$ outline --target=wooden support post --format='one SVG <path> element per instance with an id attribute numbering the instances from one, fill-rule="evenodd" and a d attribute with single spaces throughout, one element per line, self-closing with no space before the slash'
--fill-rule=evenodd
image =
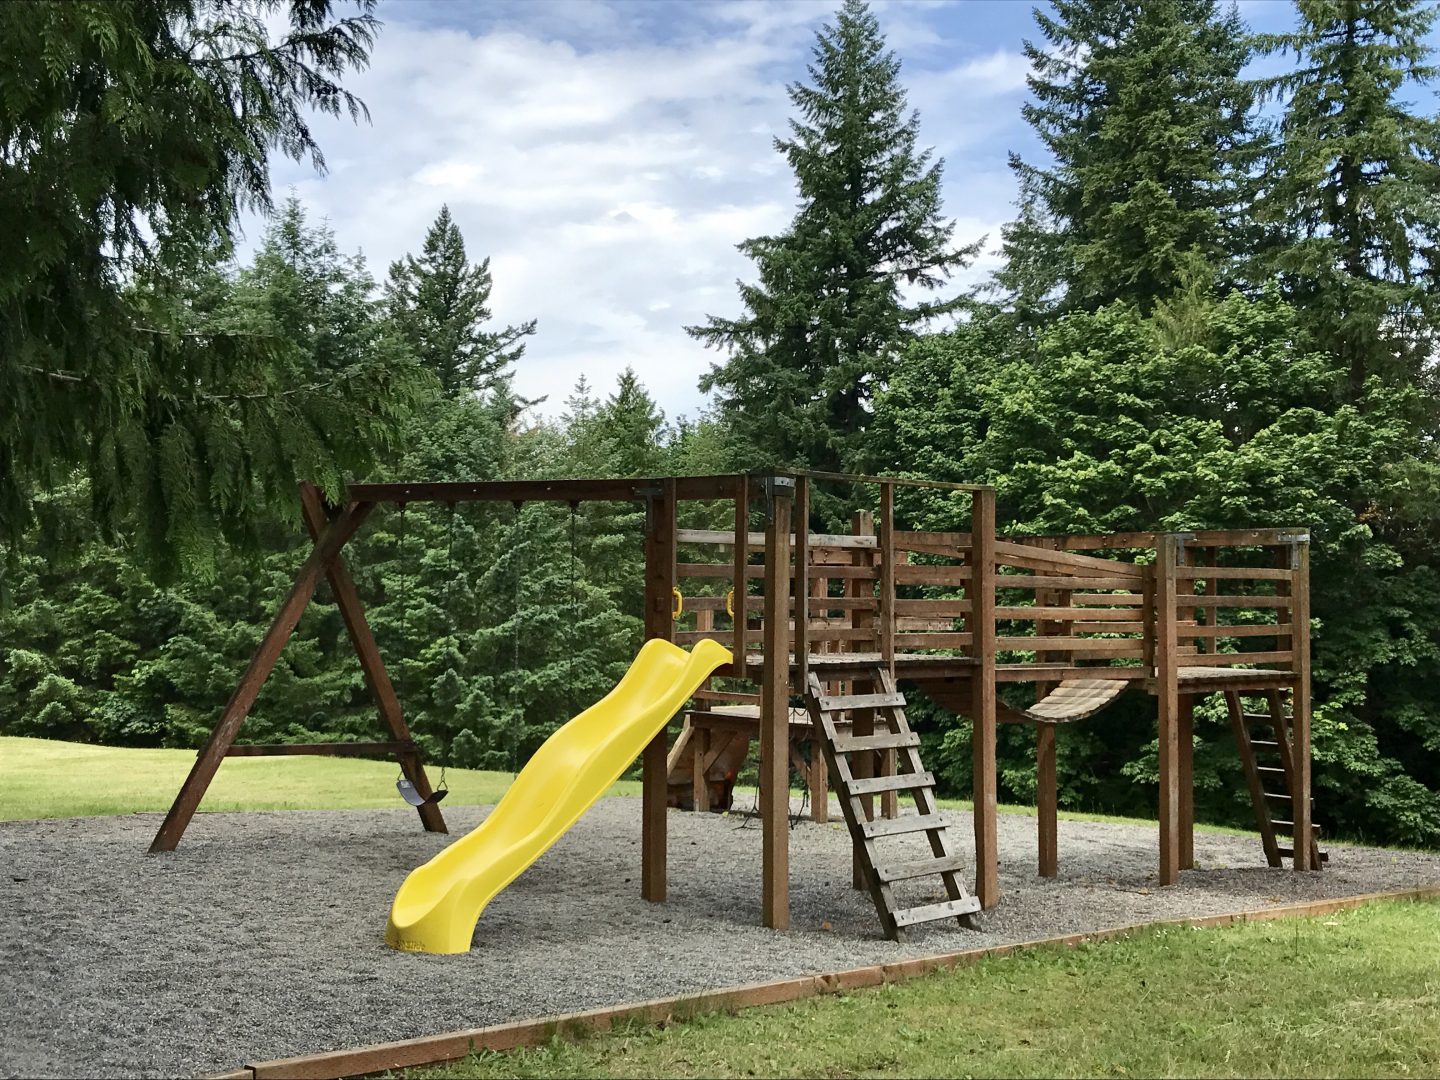
<path id="1" fill-rule="evenodd" d="M 738 678 L 749 678 L 747 635 L 748 627 L 748 580 L 746 573 L 749 552 L 748 541 L 750 491 L 748 477 L 741 475 L 736 478 L 734 526 L 735 538 L 733 550 L 733 671 Z"/>
<path id="2" fill-rule="evenodd" d="M 1295 679 L 1292 697 L 1291 753 L 1294 773 L 1292 785 L 1293 865 L 1296 871 L 1321 868 L 1312 858 L 1314 852 L 1311 805 L 1312 772 L 1311 749 L 1311 685 L 1309 547 L 1308 541 L 1298 541 L 1293 546 L 1292 568 L 1293 573 L 1292 590 L 1293 615 L 1291 624 Z"/>
<path id="3" fill-rule="evenodd" d="M 880 486 L 880 499 L 878 529 L 879 586 L 877 603 L 880 633 L 880 649 L 882 657 L 888 664 L 890 675 L 894 679 L 897 623 L 896 612 L 896 574 L 897 556 L 894 540 L 894 484 L 883 482 Z M 881 794 L 881 816 L 888 820 L 899 816 L 898 791 L 889 791 Z M 886 750 L 880 756 L 879 769 L 881 775 L 894 775 L 897 767 L 897 756 L 895 750 Z"/>
<path id="4" fill-rule="evenodd" d="M 675 480 L 666 478 L 649 498 L 646 541 L 645 637 L 671 640 L 673 635 L 672 604 L 676 572 L 676 511 Z M 658 903 L 667 899 L 667 732 L 663 728 L 642 752 L 642 844 L 641 893 L 645 900 Z"/>
<path id="5" fill-rule="evenodd" d="M 785 930 L 789 928 L 789 832 L 788 823 L 789 795 L 789 699 L 791 636 L 789 629 L 790 540 L 793 490 L 780 478 L 771 478 L 767 511 L 764 616 L 764 666 L 761 689 L 759 785 L 762 826 L 762 922 L 766 927 Z"/>
<path id="6" fill-rule="evenodd" d="M 880 501 L 878 527 L 879 588 L 877 600 L 881 657 L 888 665 L 892 679 L 895 673 L 896 597 L 896 556 L 894 540 L 894 485 L 883 482 L 880 486 Z"/>
<path id="7" fill-rule="evenodd" d="M 332 520 L 297 573 L 297 577 L 256 650 L 217 723 L 197 757 L 150 847 L 151 853 L 174 850 L 262 688 L 331 563 L 373 509 L 373 503 L 350 503 Z"/>
<path id="8" fill-rule="evenodd" d="M 863 845 L 852 846 L 852 886 L 865 891 L 869 888 Z M 850 713 L 851 735 L 864 736 L 873 732 L 873 711 L 857 710 Z M 875 534 L 873 514 L 863 510 L 853 514 L 851 526 L 853 535 L 871 536 Z M 873 776 L 873 754 L 862 753 L 854 756 L 850 766 L 856 780 Z M 847 595 L 857 599 L 873 597 L 876 591 L 875 583 L 867 580 L 850 579 L 847 584 Z M 855 629 L 868 629 L 876 633 L 876 612 L 857 610 L 851 612 L 851 626 Z M 853 564 L 860 566 L 874 566 L 874 549 L 857 549 L 851 556 Z M 840 692 L 875 693 L 879 689 L 866 684 L 852 683 Z M 873 796 L 866 795 L 860 800 L 867 820 L 873 819 L 874 807 Z M 872 640 L 866 644 L 865 652 L 878 647 Z M 840 651 L 856 651 L 853 645 Z"/>
<path id="9" fill-rule="evenodd" d="M 976 893 L 985 909 L 993 908 L 999 901 L 996 735 L 996 675 L 995 620 L 996 559 L 995 550 L 996 509 L 994 489 L 979 489 L 972 494 L 972 648 L 975 664 L 972 675 L 973 773 L 974 824 L 976 845 Z"/>
<path id="10" fill-rule="evenodd" d="M 794 579 L 792 591 L 794 607 L 794 620 L 793 645 L 798 686 L 807 686 L 809 666 L 809 608 L 810 594 L 808 581 L 810 552 L 809 539 L 810 497 L 808 477 L 796 478 L 793 514 L 794 542 Z"/>
<path id="11" fill-rule="evenodd" d="M 708 773 L 706 762 L 711 740 L 710 731 L 706 726 L 691 728 L 691 740 L 693 749 L 692 766 L 692 806 L 695 813 L 707 813 L 710 808 Z"/>
<path id="12" fill-rule="evenodd" d="M 1159 881 L 1162 886 L 1176 884 L 1180 867 L 1180 801 L 1179 722 L 1177 615 L 1177 538 L 1171 534 L 1158 537 L 1159 548 L 1155 565 L 1156 693 L 1158 708 L 1159 803 Z"/>
<path id="13" fill-rule="evenodd" d="M 1037 874 L 1050 878 L 1058 877 L 1058 815 L 1057 730 L 1055 724 L 1036 724 Z M 1035 601 L 1036 606 L 1072 607 L 1073 595 L 1072 590 L 1036 590 Z M 1071 637 L 1070 622 L 1043 620 L 1036 621 L 1036 637 L 1057 636 Z M 1037 641 L 1036 663 L 1069 663 L 1071 654 L 1063 650 L 1041 651 L 1042 642 Z M 1043 700 L 1058 685 L 1052 682 L 1039 682 L 1035 690 L 1037 701 Z"/>
<path id="14" fill-rule="evenodd" d="M 1193 693 L 1180 696 L 1177 720 L 1179 805 L 1179 847 L 1178 856 L 1180 869 L 1194 869 L 1194 835 L 1193 726 L 1195 699 Z"/>
<path id="15" fill-rule="evenodd" d="M 828 823 L 829 775 L 828 764 L 820 744 L 821 733 L 814 729 L 810 745 L 811 751 L 810 773 L 811 781 L 811 820 L 817 823 Z M 810 582 L 810 594 L 823 602 L 829 597 L 829 578 L 812 578 Z M 832 643 L 823 641 L 820 646 L 822 652 L 828 651 Z"/>
<path id="16" fill-rule="evenodd" d="M 327 578 L 347 632 L 359 660 L 364 678 L 382 720 L 396 741 L 413 744 L 412 737 L 390 678 L 343 555 L 337 554 L 328 567 Z M 303 518 L 313 541 L 317 543 L 331 519 L 319 490 L 314 484 L 304 483 L 299 487 Z M 398 754 L 400 768 L 419 796 L 428 800 L 433 791 L 418 752 Z M 417 808 L 422 824 L 426 831 L 444 833 L 448 831 L 439 804 L 426 802 Z"/>
<path id="17" fill-rule="evenodd" d="M 1058 875 L 1058 800 L 1056 760 L 1056 725 L 1047 723 L 1036 724 L 1037 789 L 1036 794 L 1038 837 L 1038 875 L 1052 879 Z"/>

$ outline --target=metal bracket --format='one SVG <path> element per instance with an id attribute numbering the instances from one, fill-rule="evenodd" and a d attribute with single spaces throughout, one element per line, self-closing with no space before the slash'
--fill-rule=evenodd
<path id="1" fill-rule="evenodd" d="M 796 482 L 794 478 L 774 475 L 768 475 L 761 478 L 762 491 L 766 499 L 770 501 L 782 494 L 793 497 L 796 489 Z"/>
<path id="2" fill-rule="evenodd" d="M 1304 543 L 1310 542 L 1311 538 L 1310 533 L 1309 532 L 1298 533 L 1280 534 L 1277 538 L 1279 542 L 1291 544 Z"/>
<path id="3" fill-rule="evenodd" d="M 662 489 L 656 485 L 652 487 L 637 487 L 635 491 L 644 501 L 645 512 L 644 533 L 648 538 L 652 533 L 654 520 L 654 501 L 662 494 Z"/>

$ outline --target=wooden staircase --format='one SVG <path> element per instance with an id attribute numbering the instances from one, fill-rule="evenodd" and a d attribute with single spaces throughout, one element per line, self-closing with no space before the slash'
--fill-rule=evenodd
<path id="1" fill-rule="evenodd" d="M 1232 691 L 1224 694 L 1254 807 L 1267 862 L 1271 867 L 1281 867 L 1283 858 L 1294 857 L 1293 814 L 1293 765 L 1290 717 L 1281 690 L 1267 692 L 1268 712 L 1245 712 L 1240 692 Z M 1319 870 L 1329 854 L 1319 849 L 1319 825 L 1311 825 L 1311 867 Z"/>
<path id="2" fill-rule="evenodd" d="M 826 696 L 818 673 L 810 671 L 806 687 L 807 705 L 863 872 L 864 882 L 874 902 L 886 938 L 904 942 L 908 926 L 955 917 L 966 927 L 974 928 L 973 914 L 980 910 L 979 899 L 969 894 L 961 881 L 962 860 L 956 855 L 946 822 L 937 811 L 934 776 L 924 770 L 919 754 L 919 737 L 907 726 L 904 701 L 887 666 L 860 669 L 848 668 L 845 679 L 856 689 L 867 686 L 875 692 Z M 938 875 L 949 899 L 902 909 L 898 904 L 893 884 Z M 924 832 L 933 856 L 927 860 L 883 861 L 878 842 L 890 838 Z M 873 796 L 893 792 L 911 792 L 917 814 L 872 820 Z M 895 775 L 877 775 L 876 762 L 890 750 L 897 754 Z M 842 714 L 849 713 L 849 731 L 841 734 Z"/>

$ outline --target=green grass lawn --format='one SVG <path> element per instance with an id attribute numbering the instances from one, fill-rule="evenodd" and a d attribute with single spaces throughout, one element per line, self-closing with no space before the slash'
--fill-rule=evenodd
<path id="1" fill-rule="evenodd" d="M 1167 929 L 1071 949 L 1041 948 L 892 986 L 729 1015 L 709 1015 L 662 1029 L 632 1027 L 619 1032 L 502 1054 L 484 1054 L 452 1065 L 408 1073 L 414 1079 L 509 1077 L 984 1076 L 1435 1076 L 1440 1066 L 1440 904 L 1395 902 L 1319 918 L 1253 923 L 1215 930 Z"/>
<path id="2" fill-rule="evenodd" d="M 0 737 L 0 820 L 102 815 L 167 810 L 194 760 L 194 751 L 108 747 L 30 738 Z M 389 808 L 402 805 L 393 785 L 398 772 L 392 762 L 317 757 L 231 758 L 222 765 L 202 804 L 202 811 Z M 496 802 L 514 778 L 509 773 L 458 769 L 448 771 L 449 805 L 481 805 Z M 1153 821 L 1062 811 L 1062 819 L 1152 825 Z M 737 787 L 735 812 L 746 812 L 756 800 L 753 788 Z M 612 788 L 610 794 L 639 795 L 640 782 L 623 780 Z M 1034 816 L 1034 807 L 1001 805 L 1000 812 Z M 971 810 L 970 801 L 940 800 L 942 808 Z M 1200 830 L 1237 832 L 1201 824 Z M 801 791 L 791 792 L 798 809 Z M 438 781 L 438 770 L 430 769 L 432 782 Z"/>
<path id="3" fill-rule="evenodd" d="M 118 814 L 167 810 L 195 759 L 193 750 L 115 748 L 28 738 L 0 737 L 0 820 Z M 392 762 L 316 757 L 231 758 L 222 765 L 201 806 L 202 811 L 396 808 L 405 807 L 394 786 L 398 768 Z M 496 801 L 513 779 L 509 773 L 449 769 L 447 804 L 487 804 Z M 615 794 L 639 794 L 639 782 L 622 781 L 612 789 Z M 431 770 L 432 783 L 438 779 L 438 770 Z"/>

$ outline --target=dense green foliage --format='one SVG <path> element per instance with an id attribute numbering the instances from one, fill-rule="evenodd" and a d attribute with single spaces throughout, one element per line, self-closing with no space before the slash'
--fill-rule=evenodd
<path id="1" fill-rule="evenodd" d="M 1250 154 L 1248 109 L 1254 92 L 1239 78 L 1251 47 L 1234 7 L 1222 14 L 1218 0 L 1121 0 L 1102 4 L 1085 0 L 1057 0 L 1055 14 L 1035 11 L 1044 44 L 1025 43 L 1033 71 L 1027 80 L 1034 99 L 1021 110 L 1052 158 L 1046 165 L 1028 164 L 1012 153 L 1011 165 L 1020 182 L 1023 216 L 1005 230 L 1006 267 L 998 277 L 1020 311 L 1090 309 L 1121 298 L 1146 310 L 1173 290 L 1191 261 L 1223 259 L 1236 243 L 1240 226 L 1235 212 L 1246 187 L 1242 166 Z"/>
<path id="2" fill-rule="evenodd" d="M 227 252 L 241 208 L 269 206 L 268 158 L 274 152 L 324 165 L 309 128 L 313 113 L 359 117 L 364 106 L 339 84 L 344 73 L 366 63 L 377 27 L 370 0 L 357 0 L 353 16 L 336 18 L 330 0 L 138 0 L 132 3 L 0 4 L 0 332 L 0 543 L 12 548 L 31 519 L 32 493 L 64 483 L 75 468 L 85 472 L 95 520 L 112 535 L 127 531 L 136 517 L 165 535 L 135 549 L 162 571 L 211 572 L 221 539 L 247 547 L 277 507 L 293 507 L 296 481 L 307 477 L 338 493 L 346 475 L 366 470 L 396 431 L 395 420 L 422 386 L 418 370 L 375 354 L 336 354 L 325 363 L 281 333 L 284 321 L 234 324 L 192 301 L 192 273 Z M 272 42 L 270 21 L 286 23 Z"/>
<path id="3" fill-rule="evenodd" d="M 942 291 L 973 249 L 956 246 L 940 203 L 940 164 L 918 146 L 919 128 L 874 15 L 849 0 L 819 36 L 807 83 L 791 87 L 791 133 L 776 143 L 795 175 L 800 206 L 788 230 L 745 243 L 758 280 L 740 287 L 741 314 L 691 331 L 728 354 L 702 381 L 716 395 L 713 415 L 669 425 L 633 372 L 598 390 L 582 377 L 557 417 L 538 420 L 510 387 L 534 324 L 492 326 L 489 261 L 472 262 L 447 209 L 382 288 L 291 200 L 280 208 L 251 264 L 234 266 L 226 242 L 237 202 L 265 199 L 265 153 L 317 153 L 290 103 L 351 104 L 332 80 L 365 57 L 374 27 L 367 14 L 333 23 L 326 4 L 295 4 L 296 41 L 257 70 L 251 16 L 266 6 L 0 5 L 2 47 L 38 71 L 41 46 L 141 74 L 114 85 L 146 106 L 127 112 L 56 76 L 0 84 L 0 208 L 36 203 L 33 249 L 0 251 L 0 510 L 12 540 L 12 609 L 0 609 L 0 732 L 142 746 L 194 746 L 207 732 L 302 554 L 289 495 L 302 475 L 334 488 L 343 476 L 449 479 L 704 473 L 765 464 L 854 468 L 997 485 L 1002 528 L 1023 533 L 1284 525 L 1313 528 L 1317 818 L 1342 832 L 1415 843 L 1440 843 L 1440 412 L 1434 362 L 1440 232 L 1440 127 L 1408 101 L 1431 76 L 1431 7 L 1409 0 L 1300 0 L 1295 33 L 1258 39 L 1214 0 L 1064 0 L 1041 12 L 1026 114 L 1049 158 L 1015 163 L 1022 195 L 988 304 Z M 630 506 L 496 505 L 379 510 L 350 549 L 355 576 L 408 714 L 433 757 L 457 766 L 512 768 L 560 721 L 609 688 L 640 640 L 642 512 Z M 372 738 L 376 722 L 338 616 L 322 589 L 244 730 L 257 741 Z M 1153 713 L 1139 695 L 1060 735 L 1061 802 L 1071 808 L 1150 813 L 1155 796 Z M 1220 822 L 1247 818 L 1238 763 L 1214 703 L 1200 710 L 1196 770 L 1202 814 Z M 969 787 L 969 724 L 921 707 L 933 767 L 958 796 Z M 934 491 L 902 495 L 902 525 L 963 529 L 969 507 Z M 1026 801 L 1035 783 L 1028 731 L 1004 731 L 1001 798 Z M 258 97 L 247 128 L 223 107 L 184 103 L 196 80 Z M 44 198 L 47 183 L 113 208 L 92 221 Z M 1290 69 L 1250 83 L 1243 69 L 1253 55 L 1289 57 Z M 815 516 L 841 521 L 855 506 L 831 490 Z M 175 110 L 195 119 L 195 133 L 172 131 Z M 205 168 L 181 168 L 198 144 Z"/>
<path id="4" fill-rule="evenodd" d="M 689 332 L 709 345 L 730 351 L 729 359 L 703 377 L 702 388 L 717 391 L 718 415 L 730 431 L 738 463 L 747 467 L 785 464 L 833 470 L 853 465 L 865 453 L 862 440 L 874 392 L 886 378 L 895 353 L 932 319 L 957 308 L 959 298 L 905 302 L 905 286 L 937 289 L 975 250 L 952 247 L 953 226 L 940 213 L 941 163 L 917 148 L 919 117 L 907 109 L 897 58 L 887 50 L 877 22 L 861 0 L 847 0 L 832 23 L 819 34 L 809 72 L 811 84 L 795 84 L 788 90 L 799 117 L 790 121 L 790 136 L 774 143 L 795 174 L 801 206 L 787 232 L 748 240 L 739 248 L 757 264 L 759 283 L 739 287 L 745 311 L 738 319 L 714 317 Z"/>

